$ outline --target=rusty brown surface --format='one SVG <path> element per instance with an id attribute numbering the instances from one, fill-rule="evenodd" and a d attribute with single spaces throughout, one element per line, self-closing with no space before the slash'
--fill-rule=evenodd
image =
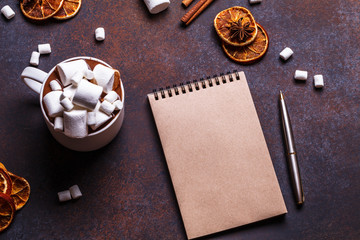
<path id="1" fill-rule="evenodd" d="M 146 96 L 152 89 L 236 69 L 245 71 L 288 210 L 287 215 L 210 236 L 206 239 L 359 239 L 360 233 L 360 147 L 359 101 L 360 65 L 360 4 L 358 0 L 311 1 L 302 0 L 265 1 L 261 4 L 250 6 L 246 0 L 215 1 L 187 28 L 180 27 L 180 19 L 186 11 L 181 5 L 181 1 L 173 1 L 167 11 L 150 16 L 143 1 L 83 1 L 82 8 L 76 17 L 65 22 L 49 21 L 42 23 L 31 23 L 22 16 L 17 1 L 1 1 L 2 5 L 9 4 L 17 14 L 11 21 L 0 17 L 0 104 L 0 159 L 11 172 L 24 177 L 30 182 L 32 191 L 29 202 L 16 216 L 10 227 L 0 235 L 0 239 L 186 239 L 185 233 L 164 157 L 151 112 Z M 92 56 L 101 59 L 120 70 L 125 88 L 125 119 L 122 129 L 112 143 L 100 150 L 89 153 L 79 153 L 65 149 L 52 138 L 42 118 L 38 97 L 21 82 L 20 73 L 29 63 L 31 52 L 37 50 L 37 43 L 51 43 L 52 53 L 47 56 L 41 56 L 39 68 L 47 72 L 58 62 L 74 56 Z M 269 33 L 270 45 L 268 52 L 261 62 L 248 66 L 241 66 L 228 59 L 222 51 L 219 40 L 213 27 L 213 19 L 219 11 L 235 5 L 248 7 L 255 18 Z M 289 180 L 279 118 L 278 97 L 279 90 L 283 90 L 292 120 L 306 200 L 302 209 L 296 208 Z M 80 200 L 58 204 L 57 192 L 67 189 L 77 183 L 84 194 Z M 292 77 L 296 69 L 307 70 L 310 75 L 306 83 L 295 82 Z M 312 76 L 323 73 L 325 82 L 325 89 L 317 90 L 313 87 Z M 294 55 L 285 63 L 277 55 L 286 45 L 294 50 Z M 105 27 L 106 37 L 104 42 L 95 42 L 94 29 L 100 26 Z"/>

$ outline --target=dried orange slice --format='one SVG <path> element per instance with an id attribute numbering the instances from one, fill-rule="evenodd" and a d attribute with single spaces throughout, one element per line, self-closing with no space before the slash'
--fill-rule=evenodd
<path id="1" fill-rule="evenodd" d="M 259 60 L 264 56 L 268 49 L 269 43 L 269 38 L 267 33 L 263 27 L 259 24 L 257 24 L 258 32 L 258 33 L 255 39 L 251 44 L 241 47 L 236 47 L 228 44 L 224 42 L 222 44 L 223 49 L 228 56 L 233 60 L 240 63 L 246 64 L 250 64 L 255 62 Z"/>
<path id="2" fill-rule="evenodd" d="M 77 14 L 80 9 L 82 1 L 80 0 L 64 0 L 64 2 L 62 6 L 58 12 L 52 17 L 59 20 L 65 20 L 73 17 Z"/>
<path id="3" fill-rule="evenodd" d="M 51 17 L 57 13 L 60 9 L 62 5 L 64 0 L 20 0 L 20 7 L 24 15 L 28 18 L 34 20 L 43 20 Z"/>
<path id="4" fill-rule="evenodd" d="M 254 41 L 257 34 L 257 26 L 254 18 L 249 10 L 243 7 L 235 6 L 222 11 L 218 13 L 214 20 L 214 26 L 218 35 L 219 35 L 222 40 L 231 45 L 236 46 L 244 46 L 249 44 Z"/>
<path id="5" fill-rule="evenodd" d="M 26 179 L 25 179 L 14 174 L 10 172 L 8 172 L 9 175 L 12 181 L 12 186 L 11 197 L 14 201 L 15 206 L 16 210 L 20 209 L 25 205 L 29 198 L 30 194 L 30 186 Z"/>
<path id="6" fill-rule="evenodd" d="M 7 194 L 0 193 L 0 232 L 7 228 L 9 226 L 13 219 L 15 211 L 15 208 L 14 203 L 10 196 L 6 195 Z"/>
<path id="7" fill-rule="evenodd" d="M 9 195 L 11 194 L 12 186 L 12 182 L 10 177 L 6 171 L 4 169 L 0 168 L 0 192 L 5 194 Z"/>
<path id="8" fill-rule="evenodd" d="M 0 162 L 0 168 L 5 170 L 7 173 L 7 170 L 4 165 Z"/>

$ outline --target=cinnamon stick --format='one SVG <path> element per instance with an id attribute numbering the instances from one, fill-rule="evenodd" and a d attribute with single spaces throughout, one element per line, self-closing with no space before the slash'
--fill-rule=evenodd
<path id="1" fill-rule="evenodd" d="M 205 9 L 215 0 L 207 0 L 200 8 L 186 23 L 186 25 L 189 25 L 198 15 L 204 11 L 204 9 Z"/>
<path id="2" fill-rule="evenodd" d="M 185 7 L 187 7 L 194 1 L 192 0 L 183 0 L 182 3 Z"/>
<path id="3" fill-rule="evenodd" d="M 187 25 L 187 23 L 192 16 L 208 1 L 210 0 L 201 0 L 191 8 L 181 19 L 181 21 Z"/>

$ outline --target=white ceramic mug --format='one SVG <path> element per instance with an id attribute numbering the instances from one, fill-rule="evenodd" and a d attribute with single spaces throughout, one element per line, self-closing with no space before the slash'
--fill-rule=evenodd
<path id="1" fill-rule="evenodd" d="M 54 125 L 49 119 L 45 111 L 43 104 L 43 93 L 45 84 L 49 78 L 51 74 L 56 70 L 56 66 L 51 69 L 49 73 L 46 73 L 38 69 L 33 67 L 29 67 L 25 68 L 21 75 L 21 77 L 25 84 L 31 89 L 40 95 L 40 103 L 42 114 L 45 120 L 47 126 L 49 130 L 53 136 L 59 143 L 68 148 L 73 150 L 80 151 L 92 151 L 100 148 L 106 145 L 112 141 L 119 131 L 122 125 L 124 117 L 124 106 L 107 125 L 99 130 L 89 134 L 83 138 L 71 138 L 67 136 L 62 132 L 58 132 L 54 130 Z M 100 63 L 106 66 L 111 68 L 110 65 L 98 59 L 91 57 L 82 56 L 68 59 L 60 63 L 63 63 L 81 59 L 88 60 L 92 60 Z M 125 99 L 124 88 L 121 79 L 120 81 L 123 105 Z"/>

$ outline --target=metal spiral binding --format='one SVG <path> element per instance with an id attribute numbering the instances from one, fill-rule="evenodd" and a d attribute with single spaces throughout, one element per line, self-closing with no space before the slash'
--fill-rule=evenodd
<path id="1" fill-rule="evenodd" d="M 195 87 L 196 91 L 207 88 L 207 86 L 212 87 L 216 84 L 216 85 L 220 85 L 220 79 L 221 77 L 221 84 L 225 84 L 229 82 L 233 82 L 236 78 L 236 80 L 240 80 L 240 76 L 238 72 L 234 69 L 233 73 L 229 72 L 225 75 L 224 73 L 220 73 L 220 76 L 215 75 L 211 78 L 209 75 L 206 79 L 202 78 L 200 78 L 199 82 L 198 80 L 188 81 L 185 83 L 180 83 L 178 87 L 175 83 L 172 88 L 170 86 L 166 86 L 166 90 L 162 89 L 164 88 L 159 88 L 159 90 L 153 89 L 153 93 L 156 101 L 160 99 L 160 94 L 162 99 L 166 98 L 165 90 L 166 92 L 167 90 L 168 97 L 173 97 L 173 93 L 172 90 L 174 90 L 174 95 L 179 95 L 180 93 L 180 88 L 182 93 L 182 94 L 186 94 L 187 92 L 185 87 L 187 84 L 188 92 L 193 92 Z M 235 75 L 235 79 L 234 79 L 233 75 L 234 73 Z M 226 75 L 227 75 L 228 76 L 228 80 L 227 80 Z M 205 83 L 208 82 L 208 85 Z"/>

